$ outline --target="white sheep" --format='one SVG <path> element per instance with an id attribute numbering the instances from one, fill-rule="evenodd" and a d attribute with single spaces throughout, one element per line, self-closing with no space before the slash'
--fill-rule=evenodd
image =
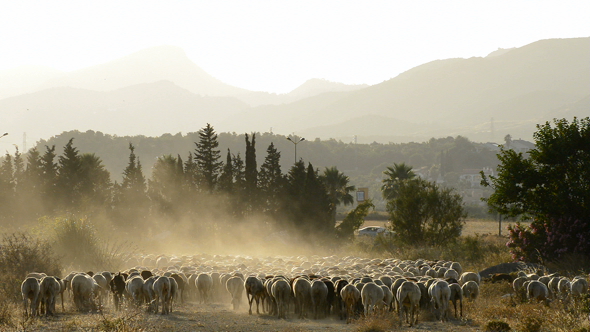
<path id="1" fill-rule="evenodd" d="M 578 298 L 582 296 L 583 295 L 588 293 L 588 281 L 585 279 L 581 277 L 576 277 L 571 283 L 570 288 L 571 296 L 574 297 Z"/>
<path id="2" fill-rule="evenodd" d="M 361 294 L 361 299 L 363 304 L 365 317 L 370 315 L 368 314 L 374 313 L 378 305 L 382 305 L 384 296 L 382 288 L 373 282 L 369 282 L 362 287 Z"/>
<path id="3" fill-rule="evenodd" d="M 271 289 L 271 294 L 274 299 L 276 303 L 277 309 L 277 315 L 279 319 L 281 318 L 286 319 L 286 313 L 288 304 L 291 298 L 291 288 L 289 284 L 286 280 L 281 278 L 277 278 L 272 284 Z"/>
<path id="4" fill-rule="evenodd" d="M 311 283 L 307 279 L 303 277 L 299 277 L 294 281 L 293 286 L 293 290 L 295 301 L 296 311 L 299 315 L 299 319 L 305 318 L 308 309 L 313 307 L 311 297 Z"/>
<path id="5" fill-rule="evenodd" d="M 153 284 L 153 289 L 155 297 L 151 304 L 152 308 L 153 306 L 154 313 L 158 313 L 160 301 L 162 305 L 162 315 L 170 313 L 170 309 L 169 305 L 171 296 L 170 291 L 171 291 L 170 287 L 170 281 L 168 277 L 158 277 Z"/>
<path id="6" fill-rule="evenodd" d="M 469 301 L 473 301 L 476 300 L 479 294 L 479 285 L 474 281 L 471 280 L 467 282 L 462 286 L 463 297 L 469 300 Z"/>
<path id="7" fill-rule="evenodd" d="M 213 281 L 212 277 L 208 274 L 204 273 L 200 273 L 197 277 L 195 281 L 199 294 L 200 295 L 201 303 L 207 303 L 211 300 L 212 294 Z"/>
<path id="8" fill-rule="evenodd" d="M 133 303 L 138 307 L 140 306 L 143 301 L 143 287 L 144 281 L 140 276 L 130 277 L 130 278 L 126 280 L 126 284 L 125 288 L 127 293 L 130 297 Z"/>
<path id="9" fill-rule="evenodd" d="M 450 301 L 453 303 L 455 314 L 455 318 L 457 318 L 457 309 L 456 302 L 459 301 L 460 307 L 460 315 L 462 318 L 462 312 L 463 292 L 461 286 L 457 283 L 452 283 L 448 285 L 451 291 Z"/>
<path id="10" fill-rule="evenodd" d="M 473 281 L 477 283 L 479 286 L 481 283 L 481 278 L 479 274 L 480 273 L 474 272 L 463 272 L 458 280 L 460 285 L 463 285 L 469 281 Z"/>
<path id="11" fill-rule="evenodd" d="M 37 314 L 39 295 L 40 287 L 38 278 L 33 277 L 28 277 L 21 283 L 21 291 L 23 302 L 24 311 L 26 316 L 36 316 Z M 30 307 L 30 312 L 27 312 L 27 307 Z"/>
<path id="12" fill-rule="evenodd" d="M 398 312 L 400 320 L 400 327 L 403 321 L 403 314 L 405 311 L 406 321 L 411 326 L 417 324 L 418 320 L 419 307 L 420 303 L 421 295 L 421 291 L 418 285 L 411 281 L 404 281 L 397 290 L 396 298 L 397 298 L 399 303 L 399 307 Z"/>
<path id="13" fill-rule="evenodd" d="M 97 309 L 94 301 L 95 289 L 98 286 L 95 282 L 91 277 L 85 274 L 76 274 L 72 279 L 71 284 L 72 290 L 72 294 L 74 299 L 74 303 L 76 307 L 79 311 L 85 311 Z"/>
<path id="14" fill-rule="evenodd" d="M 244 287 L 244 282 L 242 278 L 235 276 L 230 278 L 226 282 L 226 290 L 230 293 L 232 300 L 233 310 L 238 310 L 241 303 L 241 298 L 243 297 Z"/>
<path id="15" fill-rule="evenodd" d="M 541 282 L 537 280 L 532 280 L 528 282 L 527 289 L 527 296 L 529 300 L 543 301 L 547 306 L 549 303 L 549 292 L 547 286 Z"/>
<path id="16" fill-rule="evenodd" d="M 340 293 L 341 298 L 345 305 L 347 314 L 347 323 L 350 323 L 354 315 L 354 311 L 357 305 L 361 299 L 361 293 L 355 286 L 351 284 L 346 284 L 342 289 Z"/>
<path id="17" fill-rule="evenodd" d="M 311 298 L 312 308 L 314 315 L 314 319 L 318 319 L 324 317 L 326 306 L 327 308 L 327 303 L 328 289 L 326 284 L 321 280 L 317 279 L 312 281 L 311 286 Z"/>
<path id="18" fill-rule="evenodd" d="M 46 316 L 55 314 L 55 304 L 57 296 L 60 292 L 61 286 L 55 277 L 51 276 L 46 276 L 41 279 L 39 286 L 40 286 L 39 295 L 39 301 L 44 305 L 45 311 Z"/>
<path id="19" fill-rule="evenodd" d="M 448 306 L 450 299 L 451 295 L 451 291 L 449 285 L 446 281 L 442 280 L 437 280 L 431 284 L 428 290 L 435 316 L 442 321 L 447 321 L 447 314 Z"/>

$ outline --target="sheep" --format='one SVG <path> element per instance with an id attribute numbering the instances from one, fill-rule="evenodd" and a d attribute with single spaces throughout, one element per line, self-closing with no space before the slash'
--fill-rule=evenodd
<path id="1" fill-rule="evenodd" d="M 444 274 L 443 278 L 446 279 L 453 279 L 457 280 L 459 279 L 459 275 L 458 272 L 452 269 L 448 269 Z"/>
<path id="2" fill-rule="evenodd" d="M 364 309 L 365 316 L 367 316 L 371 313 L 374 313 L 376 309 L 376 306 L 382 304 L 384 296 L 382 288 L 373 282 L 368 282 L 370 283 L 365 284 L 361 292 L 361 298 Z"/>
<path id="3" fill-rule="evenodd" d="M 355 308 L 357 307 L 357 304 L 361 302 L 361 293 L 355 286 L 351 284 L 347 284 L 341 289 L 340 296 L 345 305 L 346 309 L 347 323 L 350 323 L 354 315 Z"/>
<path id="4" fill-rule="evenodd" d="M 544 301 L 545 305 L 549 305 L 549 292 L 547 286 L 541 282 L 537 280 L 532 280 L 528 282 L 527 289 L 527 296 L 529 300 L 533 299 L 539 301 Z"/>
<path id="5" fill-rule="evenodd" d="M 44 305 L 45 311 L 46 316 L 55 314 L 55 306 L 56 298 L 60 291 L 61 286 L 55 277 L 51 276 L 47 276 L 42 278 L 39 284 L 39 301 Z"/>
<path id="6" fill-rule="evenodd" d="M 564 277 L 560 279 L 560 280 L 558 283 L 558 292 L 561 298 L 563 299 L 567 298 L 568 294 L 571 289 L 571 281 Z"/>
<path id="7" fill-rule="evenodd" d="M 335 302 L 335 308 L 337 311 L 340 320 L 344 320 L 345 318 L 346 312 L 346 308 L 343 300 L 341 296 L 341 292 L 344 287 L 350 283 L 345 279 L 341 279 L 336 281 L 335 288 L 335 295 L 336 293 Z"/>
<path id="8" fill-rule="evenodd" d="M 452 283 L 448 285 L 451 291 L 450 301 L 453 303 L 455 314 L 455 318 L 459 318 L 457 316 L 457 309 L 456 302 L 459 301 L 460 307 L 460 315 L 462 318 L 462 310 L 463 294 L 461 286 L 457 283 Z"/>
<path id="9" fill-rule="evenodd" d="M 324 315 L 327 303 L 328 288 L 324 282 L 316 279 L 311 284 L 311 299 L 312 307 L 314 315 L 314 319 L 318 319 L 324 317 Z"/>
<path id="10" fill-rule="evenodd" d="M 113 299 L 115 306 L 116 310 L 120 310 L 121 308 L 121 303 L 125 289 L 126 284 L 125 283 L 125 279 L 124 275 L 119 272 L 114 276 L 113 277 L 109 284 L 110 289 L 113 295 Z"/>
<path id="11" fill-rule="evenodd" d="M 469 281 L 475 281 L 479 286 L 481 282 L 481 278 L 479 274 L 480 273 L 473 272 L 464 272 L 459 278 L 459 282 L 461 286 L 468 282 Z"/>
<path id="12" fill-rule="evenodd" d="M 285 279 L 279 278 L 272 283 L 271 289 L 271 293 L 276 303 L 277 309 L 277 316 L 280 320 L 280 318 L 286 319 L 286 311 L 291 295 L 291 288 L 288 282 Z"/>
<path id="13" fill-rule="evenodd" d="M 391 311 L 392 307 L 393 300 L 394 296 L 389 287 L 385 285 L 384 285 L 379 286 L 383 289 L 384 295 L 383 301 L 385 304 L 385 310 L 387 311 Z"/>
<path id="14" fill-rule="evenodd" d="M 143 287 L 144 281 L 141 276 L 137 276 L 127 279 L 125 288 L 128 295 L 129 294 L 132 302 L 138 307 L 140 306 L 143 301 Z"/>
<path id="15" fill-rule="evenodd" d="M 470 301 L 475 301 L 477 298 L 479 294 L 479 285 L 474 281 L 470 280 L 463 285 L 462 288 L 463 297 L 469 300 Z"/>
<path id="16" fill-rule="evenodd" d="M 181 303 L 184 303 L 184 294 L 186 287 L 187 289 L 186 285 L 188 284 L 188 280 L 184 274 L 180 272 L 178 273 L 172 273 L 170 277 L 174 278 L 177 284 L 178 288 L 178 292 L 180 295 Z"/>
<path id="17" fill-rule="evenodd" d="M 461 264 L 457 262 L 452 262 L 450 266 L 451 269 L 455 270 L 458 274 L 458 275 L 462 275 L 463 274 L 463 270 Z"/>
<path id="18" fill-rule="evenodd" d="M 97 309 L 94 300 L 95 288 L 97 286 L 94 280 L 89 276 L 85 274 L 76 274 L 72 279 L 71 284 L 75 307 L 80 311 L 85 311 Z"/>
<path id="19" fill-rule="evenodd" d="M 264 286 L 261 280 L 254 276 L 248 276 L 244 282 L 244 286 L 249 304 L 249 315 L 252 315 L 252 304 L 255 299 L 257 305 L 256 310 L 257 314 L 259 314 L 259 302 L 264 296 L 264 290 L 265 292 Z"/>
<path id="20" fill-rule="evenodd" d="M 447 321 L 447 314 L 448 304 L 450 300 L 451 292 L 450 288 L 447 282 L 443 280 L 439 280 L 431 284 L 429 288 L 429 294 L 431 299 L 432 307 L 434 311 L 435 316 L 442 321 Z"/>
<path id="21" fill-rule="evenodd" d="M 294 281 L 293 286 L 293 290 L 295 301 L 295 312 L 299 314 L 299 319 L 305 318 L 307 309 L 312 307 L 311 290 L 311 284 L 306 278 L 300 277 Z"/>
<path id="22" fill-rule="evenodd" d="M 230 293 L 232 300 L 233 310 L 238 310 L 240 305 L 241 299 L 243 296 L 244 286 L 244 282 L 242 278 L 235 276 L 230 278 L 226 282 L 226 290 Z"/>
<path id="23" fill-rule="evenodd" d="M 155 297 L 151 304 L 154 310 L 154 313 L 158 313 L 160 301 L 162 304 L 162 315 L 169 314 L 169 302 L 171 294 L 170 293 L 170 287 L 171 289 L 170 281 L 168 277 L 158 277 L 153 284 L 153 289 Z"/>
<path id="24" fill-rule="evenodd" d="M 577 298 L 581 297 L 583 295 L 588 293 L 588 282 L 586 279 L 577 277 L 571 282 L 570 287 L 571 296 Z"/>
<path id="25" fill-rule="evenodd" d="M 399 303 L 399 307 L 398 312 L 400 320 L 400 327 L 403 321 L 403 317 L 404 311 L 406 318 L 406 322 L 410 324 L 410 327 L 418 323 L 418 317 L 420 301 L 422 295 L 419 286 L 415 283 L 411 281 L 404 281 L 397 290 L 396 298 L 397 298 Z"/>
<path id="26" fill-rule="evenodd" d="M 154 281 L 159 277 L 153 276 L 145 280 L 142 288 L 142 292 L 144 301 L 148 304 L 148 312 L 149 312 L 153 309 L 151 306 L 152 301 L 155 299 L 155 294 L 153 288 Z"/>
<path id="27" fill-rule="evenodd" d="M 201 303 L 208 303 L 211 299 L 212 293 L 213 281 L 212 277 L 208 274 L 204 273 L 202 273 L 197 276 L 195 282 L 200 295 Z"/>
<path id="28" fill-rule="evenodd" d="M 21 292 L 23 301 L 23 305 L 25 313 L 25 316 L 37 316 L 38 300 L 39 296 L 40 288 L 39 280 L 34 277 L 28 277 L 21 283 Z M 27 312 L 27 307 L 30 307 L 30 312 Z"/>
<path id="29" fill-rule="evenodd" d="M 178 291 L 179 288 L 175 278 L 171 277 L 166 277 L 169 279 L 170 287 L 170 294 L 168 300 L 168 313 L 171 313 L 173 310 L 173 303 L 176 298 Z"/>
<path id="30" fill-rule="evenodd" d="M 103 299 L 109 298 L 108 297 L 108 282 L 106 278 L 105 278 L 103 274 L 96 274 L 92 277 L 98 285 L 99 287 L 97 291 L 99 293 L 97 294 L 100 301 L 100 305 L 102 305 Z"/>

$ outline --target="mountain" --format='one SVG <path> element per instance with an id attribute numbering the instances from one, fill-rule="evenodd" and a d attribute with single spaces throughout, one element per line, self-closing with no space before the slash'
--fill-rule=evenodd
<path id="1" fill-rule="evenodd" d="M 334 82 L 329 81 L 324 79 L 310 79 L 303 84 L 287 94 L 289 97 L 295 100 L 311 97 L 327 92 L 339 92 L 352 91 L 362 89 L 370 86 L 365 84 L 353 85 L 347 85 L 342 83 Z"/>
<path id="2" fill-rule="evenodd" d="M 348 142 L 356 136 L 357 142 L 402 142 L 427 140 L 431 137 L 466 136 L 472 140 L 502 142 L 504 135 L 530 140 L 537 124 L 561 117 L 586 116 L 590 113 L 590 37 L 582 38 L 541 40 L 518 48 L 497 50 L 484 57 L 437 60 L 415 67 L 389 80 L 373 86 L 349 85 L 313 78 L 287 94 L 274 94 L 250 91 L 225 84 L 205 72 L 189 59 L 181 49 L 169 46 L 147 49 L 107 63 L 67 73 L 60 72 L 46 68 L 27 74 L 24 68 L 8 72 L 0 72 L 0 92 L 18 88 L 28 93 L 0 99 L 1 130 L 13 133 L 27 132 L 30 138 L 44 138 L 66 130 L 95 130 L 118 135 L 156 135 L 195 131 L 210 122 L 218 132 L 272 132 L 305 136 L 308 140 L 333 138 Z"/>
<path id="3" fill-rule="evenodd" d="M 93 130 L 120 135 L 141 135 L 156 136 L 166 132 L 172 133 L 183 132 L 196 132 L 207 122 L 215 123 L 248 107 L 245 103 L 230 97 L 199 96 L 168 81 L 138 84 L 110 91 L 94 91 L 68 87 L 52 88 L 29 94 L 0 100 L 0 114 L 6 127 L 12 132 L 28 132 L 33 139 L 49 137 L 63 131 L 74 130 Z"/>
<path id="4" fill-rule="evenodd" d="M 56 69 L 44 66 L 20 66 L 15 68 L 0 71 L 0 99 L 23 94 L 31 92 L 37 89 L 39 84 L 48 80 L 54 79 L 64 74 L 65 73 Z"/>
<path id="5" fill-rule="evenodd" d="M 330 94 L 325 94 L 280 107 L 275 107 L 272 116 L 268 115 L 268 107 L 258 107 L 247 111 L 250 118 L 259 121 L 239 124 L 263 129 L 268 127 L 289 128 L 287 132 L 304 132 L 315 127 L 325 127 L 324 132 L 332 132 L 326 126 L 338 126 L 340 122 L 371 114 L 433 128 L 427 135 L 460 135 L 497 140 L 516 128 L 520 128 L 518 133 L 512 133 L 513 137 L 532 138 L 536 123 L 552 120 L 561 108 L 579 101 L 590 95 L 590 38 L 544 40 L 482 58 L 436 60 L 411 69 L 385 82 L 362 89 L 342 94 L 337 98 Z M 398 131 L 396 136 L 411 136 L 419 133 L 411 126 L 406 126 Z M 351 133 L 342 131 L 337 137 L 350 137 Z M 307 100 L 313 100 L 313 105 L 305 105 Z M 322 134 L 319 138 L 331 138 Z M 374 121 L 379 122 L 379 118 L 373 117 Z"/>

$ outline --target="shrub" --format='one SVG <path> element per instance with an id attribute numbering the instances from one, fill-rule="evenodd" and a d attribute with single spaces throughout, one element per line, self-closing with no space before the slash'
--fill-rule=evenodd
<path id="1" fill-rule="evenodd" d="M 77 218 L 72 216 L 41 220 L 50 233 L 49 238 L 57 254 L 70 264 L 72 268 L 80 270 L 94 269 L 97 270 L 111 270 L 120 268 L 134 251 L 131 245 L 127 243 L 118 243 L 102 239 L 99 235 L 93 224 L 86 218 Z"/>
<path id="2" fill-rule="evenodd" d="M 33 272 L 43 272 L 49 275 L 59 275 L 61 270 L 60 260 L 57 257 L 48 241 L 33 237 L 26 233 L 13 233 L 4 235 L 0 247 L 0 278 L 3 282 L 0 285 L 0 297 L 5 297 L 16 300 L 20 298 L 20 285 L 28 273 Z"/>
<path id="3" fill-rule="evenodd" d="M 495 320 L 493 320 L 488 322 L 485 326 L 484 331 L 491 332 L 500 332 L 511 331 L 509 324 L 503 321 Z"/>

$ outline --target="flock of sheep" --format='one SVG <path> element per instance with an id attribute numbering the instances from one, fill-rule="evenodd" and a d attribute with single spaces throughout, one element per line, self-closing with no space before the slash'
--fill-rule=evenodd
<path id="1" fill-rule="evenodd" d="M 254 301 L 258 315 L 261 311 L 282 318 L 292 317 L 317 319 L 334 315 L 348 322 L 355 317 L 372 315 L 377 311 L 396 311 L 400 318 L 400 324 L 404 321 L 411 326 L 417 324 L 419 309 L 430 310 L 440 321 L 447 321 L 452 302 L 455 316 L 462 315 L 463 299 L 477 300 L 481 276 L 475 272 L 464 272 L 459 262 L 444 261 L 381 259 L 369 259 L 353 257 L 270 257 L 262 259 L 249 257 L 200 255 L 176 257 L 149 255 L 129 262 L 134 268 L 118 272 L 73 272 L 62 278 L 31 272 L 23 282 L 21 288 L 25 313 L 29 315 L 54 315 L 57 300 L 60 295 L 63 310 L 64 293 L 69 295 L 76 309 L 82 312 L 99 311 L 110 305 L 119 311 L 124 306 L 135 306 L 153 313 L 170 314 L 173 310 L 173 304 L 190 300 L 204 303 L 231 302 L 234 310 L 238 310 L 245 293 L 251 315 Z M 516 293 L 525 288 L 528 298 L 547 301 L 556 294 L 573 296 L 588 292 L 588 282 L 583 277 L 570 280 L 556 276 L 540 276 L 523 274 L 513 282 Z"/>

